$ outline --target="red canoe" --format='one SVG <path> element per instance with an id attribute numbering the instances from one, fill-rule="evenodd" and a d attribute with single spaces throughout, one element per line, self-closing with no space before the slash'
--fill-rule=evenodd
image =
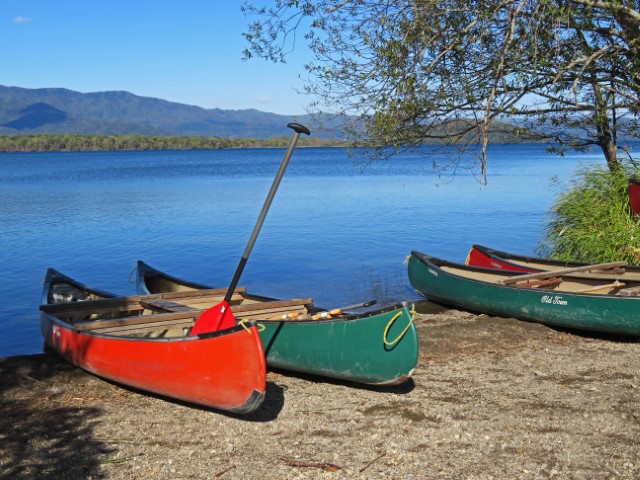
<path id="1" fill-rule="evenodd" d="M 187 312 L 167 313 L 150 298 L 137 296 L 92 300 L 91 288 L 78 283 L 50 268 L 45 279 L 41 309 L 41 330 L 47 345 L 65 359 L 79 367 L 98 376 L 151 393 L 205 406 L 237 413 L 247 413 L 256 409 L 264 398 L 266 386 L 266 362 L 260 336 L 254 324 L 250 323 L 215 332 L 195 336 L 187 335 L 185 325 L 192 324 L 197 315 Z"/>
<path id="2" fill-rule="evenodd" d="M 542 270 L 541 268 L 537 268 L 524 264 L 519 264 L 508 259 L 513 255 L 486 247 L 474 243 L 465 261 L 467 265 L 471 266 L 488 268 L 502 270 L 516 271 L 530 273 Z M 529 257 L 518 257 L 524 259 Z"/>
<path id="3" fill-rule="evenodd" d="M 640 214 L 640 180 L 634 177 L 630 177 L 628 186 L 629 190 L 629 199 L 631 211 L 635 214 Z"/>
<path id="4" fill-rule="evenodd" d="M 586 263 L 573 262 L 569 262 L 525 256 L 492 249 L 478 244 L 474 244 L 471 249 L 465 262 L 469 266 L 481 267 L 501 270 L 516 271 L 526 273 L 530 273 L 563 269 L 587 265 Z M 640 280 L 640 267 L 633 265 L 627 265 L 623 271 L 615 272 L 607 272 L 594 273 L 588 274 L 594 278 L 599 278 L 603 279 L 613 277 L 623 280 L 631 280 L 636 281 Z M 574 273 L 570 276 L 582 276 L 587 275 L 584 273 Z"/>

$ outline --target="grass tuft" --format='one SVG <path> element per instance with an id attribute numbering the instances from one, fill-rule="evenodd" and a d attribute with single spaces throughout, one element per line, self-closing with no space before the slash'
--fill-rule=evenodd
<path id="1" fill-rule="evenodd" d="M 612 172 L 602 166 L 581 167 L 575 179 L 571 181 L 568 187 L 559 182 L 555 185 L 562 188 L 549 211 L 546 225 L 543 230 L 544 235 L 537 252 L 541 256 L 567 261 L 598 263 L 625 260 L 631 264 L 640 264 L 640 216 L 634 215 L 630 209 L 628 186 L 630 177 L 639 174 L 640 170 L 630 165 L 626 165 L 618 171 Z"/>

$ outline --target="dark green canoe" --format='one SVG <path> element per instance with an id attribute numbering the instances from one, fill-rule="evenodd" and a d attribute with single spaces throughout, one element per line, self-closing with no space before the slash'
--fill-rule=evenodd
<path id="1" fill-rule="evenodd" d="M 411 284 L 415 290 L 433 302 L 465 310 L 503 317 L 511 317 L 561 327 L 621 334 L 640 335 L 640 299 L 637 295 L 640 288 L 639 282 L 607 280 L 605 284 L 601 278 L 565 277 L 542 273 L 521 275 L 517 272 L 507 272 L 453 263 L 413 251 L 408 261 L 408 273 Z M 520 280 L 526 285 L 525 278 L 529 278 L 528 283 L 536 286 L 523 286 L 515 283 Z"/>
<path id="2" fill-rule="evenodd" d="M 287 301 L 248 293 L 241 287 L 232 303 L 232 309 L 237 319 L 251 312 L 251 321 L 257 321 L 266 356 L 267 366 L 367 384 L 399 384 L 410 378 L 417 364 L 419 347 L 417 333 L 412 314 L 404 303 L 356 314 L 348 314 L 346 310 L 334 318 L 322 318 L 322 309 L 313 305 L 311 299 L 304 299 L 304 314 L 296 318 L 313 317 L 318 319 L 283 320 L 272 306 L 284 305 Z M 207 291 L 208 286 L 174 277 L 138 261 L 136 281 L 138 292 L 142 295 L 165 293 L 163 300 L 195 306 L 194 293 Z M 289 308 L 302 307 L 291 299 Z M 203 304 L 199 304 L 197 308 L 208 308 Z"/>

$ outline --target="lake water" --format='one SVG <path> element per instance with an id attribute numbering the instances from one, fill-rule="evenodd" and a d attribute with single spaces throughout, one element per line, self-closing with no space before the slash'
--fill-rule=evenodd
<path id="1" fill-rule="evenodd" d="M 172 274 L 227 288 L 246 245 L 285 149 L 243 149 L 239 150 L 0 154 L 0 255 L 4 280 L 0 285 L 0 356 L 34 353 L 42 351 L 38 309 L 44 273 L 49 265 L 89 285 L 122 294 L 135 294 L 135 286 L 127 280 L 138 258 Z M 410 288 L 403 262 L 412 249 L 463 263 L 473 242 L 531 255 L 539 242 L 545 213 L 557 192 L 550 179 L 554 176 L 565 182 L 571 179 L 578 165 L 604 161 L 600 154 L 575 154 L 562 158 L 546 154 L 542 145 L 494 145 L 489 150 L 488 185 L 482 186 L 473 175 L 460 170 L 453 179 L 440 177 L 432 171 L 432 161 L 416 154 L 404 154 L 390 162 L 363 167 L 340 148 L 298 148 L 294 153 L 239 284 L 256 293 L 277 297 L 313 297 L 318 306 L 335 307 L 377 299 L 379 304 L 420 298 Z"/>

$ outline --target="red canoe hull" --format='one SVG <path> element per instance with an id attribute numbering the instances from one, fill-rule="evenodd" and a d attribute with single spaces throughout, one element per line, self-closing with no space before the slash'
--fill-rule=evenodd
<path id="1" fill-rule="evenodd" d="M 481 267 L 493 269 L 513 271 L 528 273 L 532 273 L 538 271 L 534 269 L 521 266 L 498 257 L 489 255 L 474 245 L 470 251 L 465 262 L 469 266 Z"/>
<path id="2" fill-rule="evenodd" d="M 629 201 L 631 210 L 635 214 L 640 214 L 640 180 L 635 178 L 630 178 L 628 186 L 629 190 Z"/>
<path id="3" fill-rule="evenodd" d="M 218 409 L 240 413 L 247 413 L 256 409 L 263 402 L 266 386 L 266 368 L 265 357 L 260 337 L 255 326 L 246 329 L 241 326 L 207 335 L 170 339 L 127 338 L 78 332 L 54 316 L 41 312 L 41 328 L 46 344 L 64 358 L 79 367 L 98 376 L 138 389 L 184 401 Z"/>

